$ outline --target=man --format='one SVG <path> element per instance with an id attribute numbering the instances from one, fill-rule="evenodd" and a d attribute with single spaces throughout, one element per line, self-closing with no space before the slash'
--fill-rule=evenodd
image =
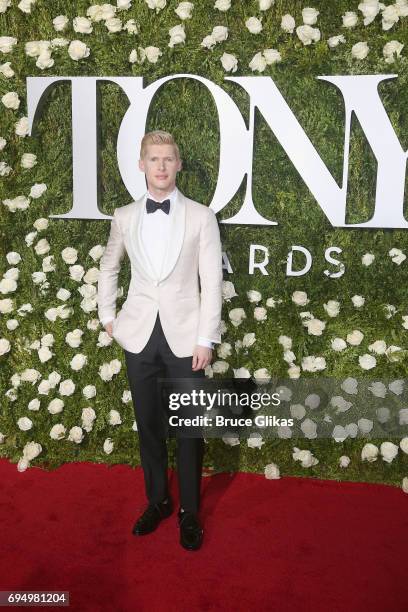
<path id="1" fill-rule="evenodd" d="M 143 468 L 148 506 L 132 528 L 135 535 L 144 535 L 153 531 L 161 521 L 172 513 L 172 501 L 168 493 L 167 469 L 168 463 L 166 440 L 163 434 L 163 413 L 157 378 L 196 380 L 205 377 L 204 369 L 211 362 L 213 343 L 221 342 L 220 332 L 222 297 L 222 261 L 219 229 L 214 212 L 208 207 L 186 197 L 176 186 L 176 177 L 182 166 L 178 147 L 170 133 L 158 130 L 144 135 L 141 144 L 139 168 L 146 176 L 147 191 L 142 197 L 128 205 L 117 208 L 114 212 L 109 239 L 101 261 L 98 285 L 98 312 L 100 320 L 109 334 L 124 348 L 128 377 L 139 435 L 141 463 Z M 204 441 L 202 437 L 177 438 L 177 468 L 180 496 L 178 519 L 181 545 L 188 550 L 196 550 L 201 547 L 203 532 L 198 517 Z M 116 316 L 117 281 L 121 260 L 126 251 L 131 261 L 131 278 L 127 299 Z"/>

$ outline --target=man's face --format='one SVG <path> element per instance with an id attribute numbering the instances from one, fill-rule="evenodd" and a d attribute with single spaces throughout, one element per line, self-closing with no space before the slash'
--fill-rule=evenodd
<path id="1" fill-rule="evenodd" d="M 143 159 L 139 159 L 139 167 L 141 171 L 145 172 L 148 188 L 158 191 L 168 193 L 174 189 L 177 172 L 182 168 L 181 160 L 177 159 L 173 145 L 169 144 L 151 144 L 147 146 L 145 155 Z"/>

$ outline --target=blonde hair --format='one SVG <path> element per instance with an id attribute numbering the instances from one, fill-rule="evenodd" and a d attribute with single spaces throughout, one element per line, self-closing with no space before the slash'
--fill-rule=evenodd
<path id="1" fill-rule="evenodd" d="M 179 148 L 172 134 L 168 132 L 161 130 L 154 130 L 156 131 L 147 132 L 143 137 L 141 143 L 140 154 L 140 158 L 143 159 L 146 154 L 147 150 L 147 146 L 151 144 L 168 144 L 173 145 L 174 149 L 177 159 L 180 159 L 180 153 Z"/>

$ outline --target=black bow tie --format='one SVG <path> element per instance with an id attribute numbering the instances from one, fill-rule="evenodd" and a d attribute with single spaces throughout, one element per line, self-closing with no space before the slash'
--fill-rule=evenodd
<path id="1" fill-rule="evenodd" d="M 147 213 L 153 213 L 157 210 L 160 209 L 167 214 L 169 214 L 170 206 L 170 199 L 167 199 L 160 203 L 150 198 L 148 198 L 147 197 L 146 204 Z"/>

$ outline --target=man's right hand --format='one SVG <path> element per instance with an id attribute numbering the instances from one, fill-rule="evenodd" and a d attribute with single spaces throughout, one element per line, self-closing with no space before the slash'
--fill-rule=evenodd
<path id="1" fill-rule="evenodd" d="M 110 337 L 113 337 L 112 332 L 113 331 L 112 326 L 112 322 L 109 322 L 104 326 L 106 331 Z"/>

